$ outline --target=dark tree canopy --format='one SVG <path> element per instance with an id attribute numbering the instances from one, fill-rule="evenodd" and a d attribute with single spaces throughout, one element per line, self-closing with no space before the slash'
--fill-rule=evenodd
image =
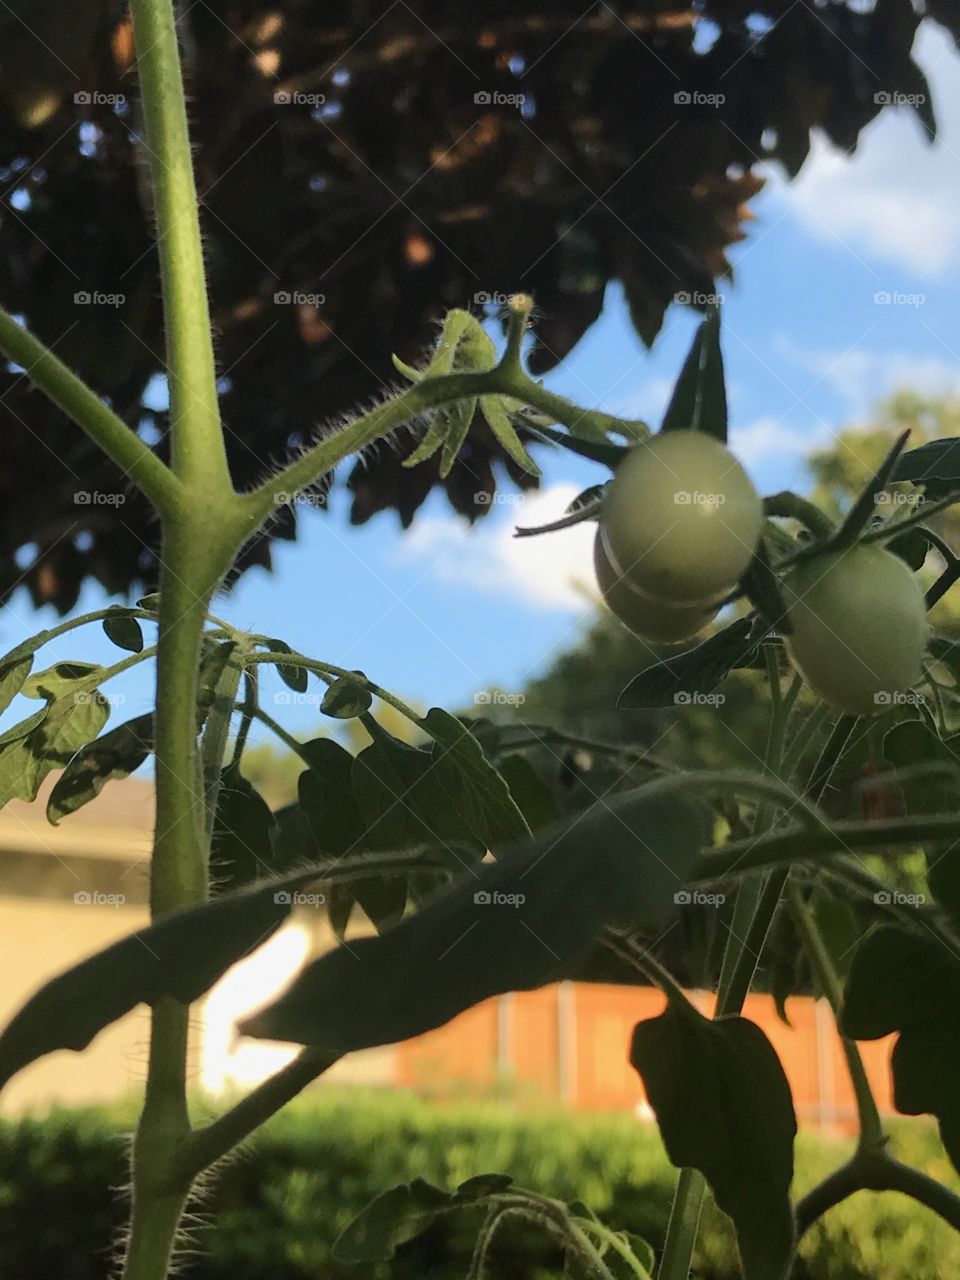
<path id="1" fill-rule="evenodd" d="M 926 84 L 910 53 L 919 17 L 909 0 L 880 0 L 869 14 L 840 3 L 642 0 L 584 10 L 580 0 L 472 4 L 443 0 L 332 0 L 322 5 L 299 0 L 213 0 L 185 8 L 182 23 L 231 466 L 238 486 L 245 487 L 317 429 L 396 380 L 389 353 L 417 361 L 444 310 L 523 290 L 535 296 L 541 316 L 534 367 L 545 372 L 566 356 L 600 313 L 607 282 L 621 281 L 638 335 L 650 344 L 677 294 L 710 294 L 760 183 L 751 166 L 771 158 L 795 175 L 817 127 L 847 150 L 882 107 L 881 95 L 920 95 L 919 116 L 930 134 L 935 127 Z M 0 299 L 163 451 L 164 412 L 143 406 L 144 391 L 162 368 L 163 336 L 129 22 L 116 0 L 14 0 L 0 11 Z M 35 600 L 68 610 L 88 575 L 115 593 L 154 583 L 156 532 L 146 503 L 16 369 L 0 372 L 0 599 L 25 580 Z M 397 453 L 386 448 L 349 476 L 355 523 L 393 507 L 406 525 L 439 477 L 435 469 L 401 470 Z M 472 519 L 488 510 L 497 466 L 514 471 L 479 420 L 445 487 L 453 508 Z M 952 0 L 926 0 L 928 16 L 960 32 Z M 76 491 L 124 494 L 122 505 L 75 502 Z M 294 537 L 295 514 L 284 508 L 271 535 Z M 269 541 L 262 538 L 244 562 L 269 563 Z M 25 545 L 37 552 L 24 576 L 13 557 Z"/>

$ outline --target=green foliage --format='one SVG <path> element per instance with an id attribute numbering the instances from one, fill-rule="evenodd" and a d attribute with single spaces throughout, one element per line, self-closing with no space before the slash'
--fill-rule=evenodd
<path id="1" fill-rule="evenodd" d="M 780 1280 L 789 1270 L 794 1248 L 794 1225 L 789 1193 L 793 1177 L 793 1146 L 796 1124 L 790 1088 L 774 1049 L 758 1026 L 740 1016 L 709 1021 L 681 997 L 673 997 L 662 1016 L 639 1023 L 634 1032 L 630 1060 L 643 1079 L 670 1158 L 676 1166 L 702 1170 L 718 1204 L 734 1221 L 746 1280 Z"/>
<path id="2" fill-rule="evenodd" d="M 960 961 L 939 943 L 927 937 L 891 928 L 880 928 L 868 935 L 856 952 L 847 985 L 841 1022 L 843 1032 L 856 1039 L 870 1040 L 899 1032 L 892 1060 L 895 1105 L 900 1112 L 912 1115 L 929 1113 L 937 1117 L 944 1146 L 956 1168 L 960 1168 L 960 1095 L 955 1088 L 952 1067 L 960 1054 Z"/>
<path id="3" fill-rule="evenodd" d="M 484 1212 L 445 1215 L 430 1230 L 398 1249 L 392 1263 L 351 1266 L 333 1261 L 333 1245 L 352 1221 L 382 1190 L 420 1177 L 440 1187 L 455 1187 L 488 1168 L 509 1168 L 518 1184 L 565 1202 L 581 1201 L 608 1226 L 633 1232 L 661 1248 L 675 1179 L 655 1129 L 624 1117 L 543 1110 L 523 1111 L 489 1102 L 432 1103 L 410 1095 L 329 1088 L 318 1090 L 268 1123 L 239 1160 L 227 1162 L 203 1197 L 206 1224 L 188 1266 L 191 1280 L 431 1280 L 464 1280 Z M 125 1131 L 131 1116 L 87 1111 L 0 1122 L 0 1254 L 9 1273 L 25 1280 L 106 1280 L 116 1234 L 122 1229 L 125 1206 L 114 1190 L 128 1176 Z M 833 1210 L 802 1242 L 797 1280 L 938 1280 L 960 1269 L 960 1242 L 946 1225 L 902 1196 L 862 1196 Z M 561 1265 L 560 1251 L 538 1225 L 506 1222 L 494 1240 L 490 1260 L 490 1280 L 555 1280 Z M 699 1280 L 736 1280 L 735 1241 L 726 1218 L 707 1202 L 694 1271 Z M 900 1158 L 959 1187 L 928 1126 L 912 1120 L 894 1129 L 892 1142 Z M 801 1134 L 797 1146 L 797 1183 L 803 1191 L 841 1161 L 846 1148 Z M 37 1205 L 43 1205 L 43 1231 L 37 1229 Z"/>
<path id="4" fill-rule="evenodd" d="M 661 430 L 699 430 L 726 442 L 728 425 L 726 392 L 720 338 L 720 308 L 714 305 L 699 326 L 665 414 Z"/>
<path id="5" fill-rule="evenodd" d="M 643 788 L 621 795 L 500 853 L 495 863 L 481 865 L 379 938 L 364 938 L 325 955 L 307 966 L 276 1001 L 244 1021 L 243 1032 L 268 1039 L 288 1039 L 338 1052 L 391 1043 L 439 1026 L 461 1011 L 494 994 L 542 985 L 561 975 L 607 924 L 624 923 L 658 931 L 675 909 L 675 895 L 711 831 L 708 811 L 698 803 Z"/>

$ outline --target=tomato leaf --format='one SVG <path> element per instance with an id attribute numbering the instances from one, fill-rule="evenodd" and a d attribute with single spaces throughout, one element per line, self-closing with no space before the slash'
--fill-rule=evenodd
<path id="1" fill-rule="evenodd" d="M 424 1232 L 440 1213 L 472 1205 L 511 1186 L 513 1180 L 506 1174 L 478 1175 L 461 1184 L 456 1193 L 451 1194 L 419 1178 L 381 1193 L 363 1209 L 343 1231 L 333 1246 L 332 1255 L 336 1262 L 348 1265 L 369 1264 L 391 1260 L 399 1246 Z"/>
<path id="2" fill-rule="evenodd" d="M 171 915 L 124 938 L 52 979 L 27 1001 L 0 1035 L 0 1085 L 35 1059 L 60 1049 L 83 1050 L 102 1029 L 142 1003 L 153 1004 L 162 996 L 171 996 L 187 1005 L 205 993 L 229 967 L 259 945 L 279 927 L 290 911 L 289 894 L 278 893 L 274 884 L 252 891 L 212 901 L 194 909 Z"/>
<path id="3" fill-rule="evenodd" d="M 586 439 L 546 426 L 530 424 L 530 430 L 535 434 L 539 435 L 577 455 L 602 464 L 615 471 L 629 450 L 628 446 L 615 445 L 611 443 Z"/>
<path id="4" fill-rule="evenodd" d="M 639 710 L 682 705 L 686 695 L 710 693 L 732 670 L 754 667 L 757 663 L 766 627 L 757 625 L 753 618 L 739 619 L 693 648 L 661 660 L 642 671 L 631 681 L 618 699 L 620 709 Z"/>
<path id="5" fill-rule="evenodd" d="M 33 665 L 33 655 L 28 655 L 14 660 L 0 667 L 0 713 L 6 710 L 16 695 L 20 693 Z"/>
<path id="6" fill-rule="evenodd" d="M 296 692 L 304 693 L 308 687 L 308 670 L 298 665 L 277 663 L 276 668 L 277 672 L 284 684 Z M 282 640 L 276 639 L 271 639 L 266 642 L 267 652 L 289 653 L 293 652 L 290 646 Z"/>
<path id="7" fill-rule="evenodd" d="M 495 994 L 541 986 L 563 975 L 605 926 L 620 922 L 659 930 L 675 909 L 674 897 L 713 827 L 706 807 L 647 787 L 603 801 L 530 839 L 507 846 L 498 862 L 482 864 L 428 901 L 423 909 L 380 936 L 360 940 L 327 953 L 308 966 L 277 1001 L 253 1014 L 241 1027 L 245 1034 L 346 1050 L 392 1043 L 442 1025 L 461 1011 Z"/>
<path id="8" fill-rule="evenodd" d="M 352 719 L 366 713 L 372 704 L 372 694 L 360 684 L 347 678 L 339 678 L 329 685 L 323 697 L 320 708 L 321 712 L 333 718 L 344 719 Z M 354 672 L 358 676 L 365 679 L 362 672 Z"/>
<path id="9" fill-rule="evenodd" d="M 876 472 L 857 498 L 837 532 L 829 540 L 828 545 L 832 550 L 851 546 L 855 543 L 873 516 L 875 511 L 877 496 L 891 480 L 895 474 L 899 460 L 910 434 L 908 429 L 899 436 Z"/>
<path id="10" fill-rule="evenodd" d="M 113 606 L 102 621 L 103 630 L 112 643 L 125 650 L 136 653 L 142 652 L 144 645 L 143 634 L 138 620 L 127 610 L 120 606 Z"/>
<path id="11" fill-rule="evenodd" d="M 700 324 L 676 384 L 661 427 L 661 431 L 684 430 L 699 430 L 726 443 L 728 430 L 728 416 L 723 363 L 720 341 L 720 307 L 712 307 Z"/>
<path id="12" fill-rule="evenodd" d="M 776 1280 L 787 1275 L 794 1251 L 794 1221 L 788 1192 L 793 1175 L 793 1145 L 797 1126 L 789 1085 L 775 1051 L 759 1026 L 739 1016 L 709 1021 L 682 998 L 672 999 L 663 1015 L 639 1023 L 634 1032 L 629 1060 L 641 1076 L 670 1160 L 677 1167 L 698 1168 L 708 1181 L 718 1206 L 733 1219 L 746 1280 Z"/>
<path id="13" fill-rule="evenodd" d="M 421 724 L 435 742 L 431 754 L 432 770 L 441 785 L 463 814 L 463 822 L 468 832 L 488 848 L 529 834 L 529 828 L 505 781 L 486 757 L 478 741 L 462 722 L 436 706 L 428 711 Z M 455 834 L 444 830 L 443 835 Z"/>
<path id="14" fill-rule="evenodd" d="M 153 716 L 149 713 L 135 718 L 82 746 L 70 761 L 53 788 L 47 802 L 46 817 L 56 826 L 62 818 L 74 812 L 96 797 L 110 780 L 126 777 L 141 765 L 153 749 Z"/>
<path id="15" fill-rule="evenodd" d="M 949 1066 L 960 1058 L 960 964 L 946 948 L 927 937 L 885 926 L 870 933 L 857 949 L 847 984 L 840 1022 L 841 1032 L 854 1039 L 869 1040 L 899 1032 L 891 1062 L 894 1086 L 894 1102 L 898 1111 L 912 1115 L 930 1113 L 938 1120 L 943 1144 L 954 1166 L 960 1170 L 960 1098 Z"/>
<path id="16" fill-rule="evenodd" d="M 928 442 L 900 455 L 890 477 L 894 481 L 908 481 L 924 485 L 927 497 L 934 499 L 955 489 L 960 483 L 960 438 L 947 438 Z"/>
<path id="17" fill-rule="evenodd" d="M 276 825 L 273 813 L 259 792 L 241 773 L 237 763 L 231 763 L 221 773 L 216 812 L 211 841 L 210 868 L 211 881 L 219 894 L 253 881 L 276 869 L 273 854 L 272 835 Z"/>

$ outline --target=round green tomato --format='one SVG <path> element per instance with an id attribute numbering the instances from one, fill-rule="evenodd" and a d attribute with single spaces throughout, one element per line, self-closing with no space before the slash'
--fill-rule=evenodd
<path id="1" fill-rule="evenodd" d="M 597 580 L 604 600 L 611 611 L 629 630 L 642 639 L 660 643 L 674 643 L 691 638 L 711 621 L 717 611 L 716 606 L 678 606 L 652 600 L 633 589 L 628 579 L 618 576 L 605 552 L 601 535 L 598 529 L 594 550 L 594 563 Z"/>
<path id="2" fill-rule="evenodd" d="M 920 679 L 929 630 L 922 586 L 904 561 L 876 544 L 860 544 L 845 551 L 826 553 L 799 564 L 788 576 L 783 587 L 792 634 L 784 636 L 788 654 L 809 687 L 825 701 L 847 713 L 865 716 L 877 715 L 898 702 Z"/>
<path id="3" fill-rule="evenodd" d="M 761 500 L 745 471 L 723 444 L 705 433 L 681 430 L 659 434 L 630 450 L 621 463 L 607 489 L 601 520 L 605 551 L 613 567 L 639 591 L 653 599 L 684 605 L 716 603 L 736 584 L 751 560 L 760 534 L 763 516 Z"/>

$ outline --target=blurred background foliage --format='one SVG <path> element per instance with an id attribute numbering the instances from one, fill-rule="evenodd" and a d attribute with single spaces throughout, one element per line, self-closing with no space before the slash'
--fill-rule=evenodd
<path id="1" fill-rule="evenodd" d="M 675 1177 L 654 1126 L 607 1114 L 578 1114 L 478 1100 L 449 1101 L 442 1108 L 408 1095 L 367 1093 L 326 1087 L 294 1104 L 269 1123 L 241 1153 L 218 1170 L 217 1182 L 197 1205 L 196 1251 L 184 1251 L 178 1274 L 190 1280 L 357 1280 L 463 1280 L 483 1213 L 453 1214 L 399 1250 L 393 1263 L 354 1268 L 336 1265 L 330 1257 L 334 1240 L 357 1212 L 382 1190 L 418 1176 L 449 1189 L 473 1175 L 508 1170 L 518 1185 L 568 1201 L 580 1199 L 604 1220 L 662 1245 Z M 125 1206 L 115 1189 L 127 1181 L 124 1132 L 133 1117 L 116 1108 L 112 1113 L 90 1111 L 0 1123 L 0 1252 L 8 1275 L 24 1280 L 107 1280 Z M 939 1280 L 960 1270 L 960 1240 L 941 1219 L 900 1195 L 858 1196 L 831 1211 L 803 1240 L 794 1280 Z M 513 1223 L 497 1232 L 489 1280 L 547 1280 L 560 1274 L 562 1260 L 538 1227 Z M 892 1126 L 892 1144 L 899 1157 L 956 1188 L 960 1183 L 941 1152 L 934 1126 L 924 1121 L 902 1121 Z M 705 1210 L 694 1273 L 701 1280 L 734 1280 L 738 1272 L 729 1222 L 709 1203 Z M 795 1191 L 801 1194 L 838 1164 L 850 1145 L 799 1135 Z"/>
<path id="2" fill-rule="evenodd" d="M 238 486 L 247 487 L 315 430 L 395 381 L 390 352 L 416 362 L 443 311 L 523 289 L 535 295 L 541 314 L 532 368 L 544 373 L 564 358 L 600 313 L 609 281 L 621 282 L 639 338 L 652 343 L 674 296 L 712 293 L 762 180 L 753 170 L 763 160 L 796 175 L 816 128 L 848 151 L 880 110 L 875 87 L 916 98 L 921 122 L 931 137 L 936 123 L 926 81 L 910 54 L 917 26 L 925 17 L 960 33 L 960 18 L 951 0 L 878 0 L 874 8 L 834 0 L 813 6 L 781 0 L 645 0 L 584 8 L 578 0 L 465 6 L 452 0 L 335 2 L 317 6 L 298 0 L 214 0 L 184 7 L 179 23 L 188 80 L 230 460 Z M 163 453 L 162 322 L 129 20 L 121 0 L 11 0 L 0 18 L 0 298 Z M 123 506 L 76 506 L 74 492 L 128 488 L 111 464 L 9 367 L 0 372 L 0 600 L 21 580 L 17 549 L 37 548 L 24 579 L 34 601 L 69 611 L 88 576 L 114 594 L 154 584 L 156 528 L 144 501 L 131 490 Z M 347 476 L 357 524 L 390 507 L 407 524 L 440 477 L 432 464 L 404 472 L 395 451 L 385 446 Z M 521 480 L 479 420 L 444 487 L 454 508 L 472 519 L 490 510 L 497 470 Z M 295 513 L 283 507 L 270 531 L 247 549 L 242 566 L 270 562 L 269 539 L 295 537 Z M 120 294 L 117 306 L 77 306 L 76 294 Z"/>

